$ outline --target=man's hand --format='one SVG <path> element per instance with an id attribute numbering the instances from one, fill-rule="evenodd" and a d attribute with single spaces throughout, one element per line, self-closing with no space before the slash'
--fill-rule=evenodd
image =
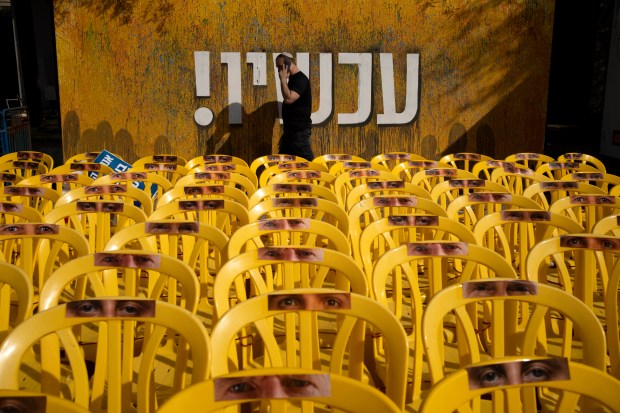
<path id="1" fill-rule="evenodd" d="M 279 76 L 281 81 L 286 80 L 289 76 L 290 73 L 289 66 L 283 65 L 281 70 L 279 70 Z"/>

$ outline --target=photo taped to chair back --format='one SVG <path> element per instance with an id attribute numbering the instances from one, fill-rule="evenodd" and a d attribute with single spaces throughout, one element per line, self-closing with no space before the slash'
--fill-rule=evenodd
<path id="1" fill-rule="evenodd" d="M 129 253 L 109 252 L 100 252 L 94 254 L 94 265 L 99 266 L 119 267 L 130 268 L 153 269 L 161 268 L 161 256 L 157 254 Z"/>
<path id="2" fill-rule="evenodd" d="M 370 169 L 362 169 L 358 170 L 353 170 L 348 172 L 349 178 L 370 177 L 376 177 L 380 175 L 380 174 L 378 170 Z"/>
<path id="3" fill-rule="evenodd" d="M 500 363 L 466 367 L 468 375 L 470 389 L 490 388 L 503 386 L 542 382 L 546 382 L 564 380 L 570 380 L 570 376 L 567 358 L 548 358 L 541 359 L 510 361 Z"/>
<path id="4" fill-rule="evenodd" d="M 199 173 L 194 173 L 194 179 L 199 180 L 217 180 L 228 181 L 232 178 L 229 172 L 197 172 Z"/>
<path id="5" fill-rule="evenodd" d="M 218 194 L 222 194 L 226 191 L 223 185 L 188 185 L 183 187 L 184 195 L 199 195 Z"/>
<path id="6" fill-rule="evenodd" d="M 494 279 L 486 279 L 466 281 L 462 283 L 463 298 L 488 297 L 525 296 L 528 295 L 538 295 L 537 283 L 526 280 L 506 279 L 496 278 Z"/>
<path id="7" fill-rule="evenodd" d="M 309 169 L 309 162 L 287 162 L 276 165 L 279 170 L 304 169 Z"/>
<path id="8" fill-rule="evenodd" d="M 411 158 L 411 154 L 407 153 L 388 153 L 383 155 L 384 159 L 389 160 L 408 160 Z"/>
<path id="9" fill-rule="evenodd" d="M 351 308 L 351 294 L 348 292 L 326 292 L 324 293 L 310 293 L 290 294 L 272 293 L 268 294 L 268 310 L 274 311 L 281 310 L 290 310 L 294 311 L 303 310 L 343 310 Z"/>
<path id="10" fill-rule="evenodd" d="M 14 223 L 12 224 L 4 224 L 0 225 L 0 235 L 55 235 L 59 234 L 59 225 L 54 224 L 38 223 Z"/>
<path id="11" fill-rule="evenodd" d="M 70 166 L 70 170 L 81 171 L 100 171 L 101 169 L 101 164 L 91 163 L 71 163 Z"/>
<path id="12" fill-rule="evenodd" d="M 84 193 L 90 195 L 106 194 L 110 195 L 127 193 L 127 185 L 121 184 L 112 184 L 108 185 L 100 185 L 84 186 Z"/>
<path id="13" fill-rule="evenodd" d="M 467 195 L 469 202 L 480 202 L 499 203 L 512 202 L 512 194 L 507 193 L 495 192 L 474 192 Z"/>
<path id="14" fill-rule="evenodd" d="M 448 168 L 438 168 L 436 169 L 429 169 L 425 171 L 426 176 L 455 176 L 457 175 L 457 171 L 456 169 Z"/>
<path id="15" fill-rule="evenodd" d="M 114 202 L 112 201 L 76 201 L 76 211 L 91 212 L 116 213 L 124 212 L 124 203 L 121 201 Z"/>
<path id="16" fill-rule="evenodd" d="M 116 173 L 110 174 L 110 178 L 113 180 L 143 180 L 147 179 L 147 174 L 144 172 L 119 172 L 121 173 Z"/>
<path id="17" fill-rule="evenodd" d="M 448 182 L 448 186 L 452 188 L 477 188 L 484 187 L 485 183 L 485 180 L 479 179 L 450 179 Z"/>
<path id="18" fill-rule="evenodd" d="M 348 161 L 352 159 L 352 155 L 348 154 L 329 154 L 325 155 L 325 160 L 330 161 Z"/>
<path id="19" fill-rule="evenodd" d="M 177 235 L 192 234 L 198 233 L 200 226 L 198 222 L 194 221 L 182 221 L 168 222 L 148 221 L 144 223 L 145 227 L 145 232 L 152 235 L 163 234 Z"/>
<path id="20" fill-rule="evenodd" d="M 271 200 L 274 207 L 280 207 L 284 208 L 295 207 L 300 207 L 304 208 L 309 207 L 318 207 L 318 198 L 314 197 L 280 197 L 278 198 L 274 198 Z"/>
<path id="21" fill-rule="evenodd" d="M 265 219 L 259 220 L 257 225 L 259 230 L 289 230 L 310 229 L 310 218 L 276 218 L 274 219 Z"/>
<path id="22" fill-rule="evenodd" d="M 105 298 L 101 299 L 90 299 L 67 302 L 65 317 L 96 318 L 123 317 L 138 318 L 151 318 L 155 317 L 155 309 L 156 307 L 155 300 L 149 299 L 134 298 L 130 299 L 114 299 Z"/>
<path id="23" fill-rule="evenodd" d="M 42 174 L 39 179 L 42 183 L 61 182 L 73 182 L 78 181 L 78 175 L 76 174 Z"/>
<path id="24" fill-rule="evenodd" d="M 468 242 L 416 242 L 407 244 L 407 251 L 409 256 L 454 256 L 467 255 L 468 251 Z"/>
<path id="25" fill-rule="evenodd" d="M 258 249 L 258 260 L 273 260 L 292 261 L 315 262 L 322 262 L 324 257 L 324 250 L 320 248 L 290 247 L 262 247 Z"/>
<path id="26" fill-rule="evenodd" d="M 0 202 L 0 212 L 5 213 L 21 213 L 23 210 L 24 205 L 17 203 L 4 202 Z"/>
<path id="27" fill-rule="evenodd" d="M 412 161 L 410 161 L 406 164 L 410 167 L 421 168 L 433 168 L 437 166 L 439 162 L 435 161 L 431 161 L 416 160 Z"/>
<path id="28" fill-rule="evenodd" d="M 312 193 L 313 188 L 311 184 L 298 184 L 280 183 L 278 184 L 273 184 L 273 188 L 274 192 L 283 193 Z"/>
<path id="29" fill-rule="evenodd" d="M 179 210 L 185 211 L 198 210 L 219 210 L 224 209 L 225 204 L 225 200 L 221 199 L 203 199 L 201 200 L 178 200 L 178 206 Z"/>
<path id="30" fill-rule="evenodd" d="M 42 196 L 44 192 L 44 188 L 40 187 L 22 186 L 8 186 L 4 188 L 4 194 L 16 196 Z"/>
<path id="31" fill-rule="evenodd" d="M 413 196 L 376 196 L 372 198 L 373 200 L 373 205 L 379 207 L 413 207 L 417 206 L 418 202 L 417 197 Z"/>
<path id="32" fill-rule="evenodd" d="M 551 220 L 551 213 L 547 211 L 529 210 L 524 210 L 512 209 L 510 210 L 506 210 L 500 211 L 500 216 L 502 220 L 507 221 L 532 222 L 549 221 Z"/>
<path id="33" fill-rule="evenodd" d="M 569 189 L 578 189 L 579 182 L 573 181 L 569 181 L 556 180 L 552 181 L 546 181 L 540 182 L 540 188 L 546 190 Z"/>
<path id="34" fill-rule="evenodd" d="M 372 166 L 371 162 L 359 161 L 361 162 L 353 161 L 344 161 L 343 164 L 344 169 L 363 169 L 372 168 Z"/>
<path id="35" fill-rule="evenodd" d="M 589 235 L 560 235 L 560 247 L 571 248 L 588 249 L 602 251 L 616 251 L 620 250 L 620 238 L 605 236 Z"/>
<path id="36" fill-rule="evenodd" d="M 570 204 L 585 205 L 616 205 L 616 196 L 604 195 L 582 194 L 578 194 L 576 195 L 570 195 Z"/>
<path id="37" fill-rule="evenodd" d="M 320 397 L 329 397 L 331 393 L 330 375 L 325 373 L 318 374 L 298 374 L 255 376 L 225 377 L 219 377 L 214 379 L 214 383 L 215 401 L 262 399 L 282 399 L 297 398 Z"/>
<path id="38" fill-rule="evenodd" d="M 25 169 L 36 170 L 42 165 L 38 162 L 17 161 L 14 161 L 12 165 L 16 168 Z"/>
<path id="39" fill-rule="evenodd" d="M 287 162 L 294 161 L 298 158 L 294 155 L 288 155 L 278 154 L 276 155 L 267 155 L 267 161 L 272 162 Z"/>
<path id="40" fill-rule="evenodd" d="M 454 159 L 463 160 L 472 160 L 477 161 L 481 160 L 481 156 L 480 154 L 470 153 L 456 153 L 453 155 Z"/>
<path id="41" fill-rule="evenodd" d="M 16 181 L 17 177 L 15 174 L 5 173 L 0 173 L 0 181 L 7 182 L 12 182 Z"/>
<path id="42" fill-rule="evenodd" d="M 178 159 L 178 156 L 174 155 L 153 155 L 152 158 L 153 162 L 158 163 L 177 163 Z"/>
<path id="43" fill-rule="evenodd" d="M 374 181 L 370 182 L 367 182 L 366 185 L 368 189 L 401 189 L 405 187 L 405 185 L 404 181 Z"/>
<path id="44" fill-rule="evenodd" d="M 439 223 L 439 216 L 423 215 L 391 215 L 387 217 L 389 226 L 437 226 Z"/>
<path id="45" fill-rule="evenodd" d="M 578 181 L 584 181 L 582 180 L 593 181 L 603 181 L 604 179 L 604 175 L 603 173 L 595 172 L 574 172 L 571 174 L 571 178 Z"/>
<path id="46" fill-rule="evenodd" d="M 42 160 L 44 156 L 45 155 L 41 152 L 31 151 L 18 151 L 16 157 L 21 160 L 21 159 L 25 159 Z"/>
<path id="47" fill-rule="evenodd" d="M 0 397 L 0 412 L 5 413 L 46 413 L 46 407 L 47 401 L 46 396 L 21 396 L 16 395 L 12 396 L 4 396 Z"/>
<path id="48" fill-rule="evenodd" d="M 293 171 L 288 171 L 285 173 L 286 178 L 293 179 L 316 179 L 321 178 L 321 173 L 320 171 L 310 170 L 291 170 Z"/>

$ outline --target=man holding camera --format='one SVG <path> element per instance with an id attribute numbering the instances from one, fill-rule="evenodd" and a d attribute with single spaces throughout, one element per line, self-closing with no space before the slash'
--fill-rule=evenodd
<path id="1" fill-rule="evenodd" d="M 276 66 L 279 73 L 280 85 L 283 97 L 282 114 L 284 131 L 279 143 L 279 153 L 300 156 L 311 162 L 314 158 L 311 146 L 311 124 L 312 98 L 310 80 L 295 64 L 293 56 L 289 53 L 281 53 L 276 58 Z"/>

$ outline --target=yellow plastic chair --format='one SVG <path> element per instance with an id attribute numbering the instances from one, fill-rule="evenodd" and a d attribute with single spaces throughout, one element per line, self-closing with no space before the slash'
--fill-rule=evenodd
<path id="1" fill-rule="evenodd" d="M 159 198 L 158 203 L 159 207 L 170 203 L 178 199 L 183 199 L 187 200 L 196 198 L 215 197 L 227 199 L 240 204 L 247 208 L 249 204 L 248 196 L 242 190 L 229 185 L 219 184 L 200 184 L 178 185 L 178 182 L 177 185 L 166 192 Z"/>
<path id="2" fill-rule="evenodd" d="M 616 215 L 611 215 L 601 219 L 596 223 L 592 229 L 592 234 L 603 235 L 612 235 L 616 237 L 620 237 L 620 214 Z"/>
<path id="3" fill-rule="evenodd" d="M 361 233 L 357 247 L 354 251 L 354 257 L 363 268 L 370 280 L 375 264 L 381 255 L 390 250 L 406 243 L 427 240 L 444 240 L 463 241 L 469 243 L 477 243 L 473 234 L 466 226 L 442 216 L 406 214 L 407 215 L 393 215 L 379 219 L 368 224 Z"/>
<path id="4" fill-rule="evenodd" d="M 609 280 L 609 287 L 605 296 L 605 311 L 606 333 L 610 364 L 610 373 L 616 378 L 620 380 L 620 340 L 616 339 L 620 336 L 620 326 L 619 322 L 620 314 L 618 291 L 620 287 L 620 265 L 616 264 L 614 267 Z"/>
<path id="5" fill-rule="evenodd" d="M 257 190 L 249 199 L 249 208 L 251 208 L 263 201 L 283 197 L 297 197 L 304 196 L 315 197 L 337 203 L 338 201 L 335 193 L 331 190 L 323 186 L 310 184 L 311 183 L 282 183 L 278 184 L 266 184 Z"/>
<path id="6" fill-rule="evenodd" d="M 502 168 L 506 166 L 511 167 L 515 167 L 516 163 L 502 160 L 488 160 L 486 161 L 480 161 L 474 164 L 471 170 L 473 174 L 481 179 L 489 180 L 490 182 L 491 178 L 492 171 L 498 168 Z"/>
<path id="7" fill-rule="evenodd" d="M 561 178 L 564 180 L 574 180 L 579 181 L 586 182 L 601 188 L 601 189 L 609 194 L 613 187 L 620 185 L 620 176 L 608 173 L 600 172 L 575 172 Z"/>
<path id="8" fill-rule="evenodd" d="M 88 239 L 91 252 L 97 252 L 103 250 L 110 237 L 120 230 L 135 223 L 146 221 L 147 217 L 142 210 L 135 206 L 121 201 L 114 201 L 91 200 L 87 201 L 78 201 L 56 207 L 43 217 L 46 223 L 63 225 L 75 229 Z"/>
<path id="9" fill-rule="evenodd" d="M 477 177 L 470 172 L 465 170 L 450 167 L 448 168 L 435 168 L 422 170 L 413 175 L 411 179 L 412 184 L 421 186 L 430 193 L 436 185 L 447 180 L 456 179 L 477 179 Z"/>
<path id="10" fill-rule="evenodd" d="M 256 369 L 228 374 L 193 385 L 174 396 L 159 409 L 157 413 L 175 413 L 185 411 L 208 413 L 229 412 L 230 408 L 239 405 L 239 409 L 249 402 L 254 401 L 272 413 L 282 413 L 298 411 L 300 404 L 312 411 L 317 411 L 322 408 L 332 411 L 356 413 L 376 412 L 387 413 L 402 413 L 401 409 L 382 392 L 368 385 L 341 375 L 324 373 L 319 371 L 296 368 L 273 368 Z M 319 395 L 300 395 L 299 389 L 291 389 L 292 396 L 282 400 L 278 398 L 258 398 L 259 394 L 253 392 L 240 395 L 236 390 L 223 392 L 215 390 L 224 383 L 230 383 L 231 386 L 238 382 L 243 383 L 245 379 L 268 376 L 285 377 L 295 378 L 296 375 L 303 375 L 302 379 L 311 379 L 316 378 L 315 374 L 328 374 L 328 380 L 329 386 L 325 385 L 318 391 Z M 261 393 L 260 395 L 279 396 L 273 393 Z M 284 385 L 285 390 L 290 386 Z M 327 387 L 328 391 L 322 392 Z"/>
<path id="11" fill-rule="evenodd" d="M 45 164 L 32 160 L 16 160 L 3 163 L 0 163 L 0 173 L 10 173 L 15 174 L 25 179 L 35 176 L 45 174 L 49 171 Z"/>
<path id="12" fill-rule="evenodd" d="M 26 178 L 19 182 L 20 186 L 48 187 L 54 189 L 60 196 L 64 193 L 68 191 L 79 187 L 91 185 L 93 184 L 93 179 L 84 174 L 73 172 L 75 173 L 59 174 L 49 174 L 37 175 L 30 178 Z"/>
<path id="13" fill-rule="evenodd" d="M 539 153 L 531 152 L 523 152 L 510 155 L 505 158 L 505 161 L 512 162 L 518 165 L 534 170 L 544 163 L 553 162 L 556 160 L 553 157 Z"/>
<path id="14" fill-rule="evenodd" d="M 188 175 L 203 172 L 227 172 L 233 174 L 237 174 L 241 175 L 250 180 L 254 187 L 259 187 L 259 182 L 258 177 L 251 171 L 249 167 L 231 162 L 226 163 L 213 163 L 202 165 L 195 167 L 188 171 L 185 175 Z"/>
<path id="15" fill-rule="evenodd" d="M 147 217 L 153 212 L 153 205 L 151 196 L 144 191 L 127 184 L 97 184 L 73 189 L 62 195 L 56 202 L 55 207 L 59 207 L 77 201 L 102 200 L 110 200 L 121 201 L 127 204 L 136 206 L 142 210 Z"/>
<path id="16" fill-rule="evenodd" d="M 406 182 L 411 182 L 411 180 L 416 173 L 426 169 L 449 168 L 454 168 L 449 164 L 432 160 L 414 160 L 410 161 L 403 162 L 397 165 L 392 169 L 392 173 L 402 180 Z"/>
<path id="17" fill-rule="evenodd" d="M 135 173 L 141 172 L 154 173 L 161 176 L 165 178 L 174 186 L 177 180 L 189 173 L 189 170 L 184 166 L 173 163 L 154 162 L 152 163 L 145 163 L 141 166 L 134 166 L 127 171 Z"/>
<path id="18" fill-rule="evenodd" d="M 446 210 L 448 218 L 461 222 L 472 230 L 477 221 L 486 215 L 499 211 L 507 209 L 543 209 L 536 202 L 523 196 L 504 192 L 475 192 L 459 197 L 450 202 Z"/>
<path id="19" fill-rule="evenodd" d="M 559 179 L 574 172 L 598 172 L 599 170 L 592 166 L 577 162 L 556 162 L 543 163 L 535 169 L 535 172 L 546 176 L 552 179 Z"/>
<path id="20" fill-rule="evenodd" d="M 366 162 L 367 160 L 359 156 L 348 154 L 337 154 L 331 153 L 333 154 L 326 154 L 315 157 L 312 161 L 316 163 L 320 163 L 324 165 L 328 170 L 333 165 L 338 162 L 350 161 L 351 162 Z"/>
<path id="21" fill-rule="evenodd" d="M 42 223 L 17 223 L 3 226 L 0 230 L 0 242 L 2 246 L 3 261 L 16 265 L 23 269 L 35 287 L 41 288 L 53 271 L 75 258 L 87 255 L 90 251 L 88 242 L 82 234 L 70 228 Z"/>
<path id="22" fill-rule="evenodd" d="M 451 179 L 442 182 L 435 185 L 430 193 L 431 199 L 437 203 L 445 209 L 452 201 L 460 196 L 475 192 L 504 192 L 509 193 L 508 189 L 497 183 L 481 179 L 473 179 Z"/>
<path id="23" fill-rule="evenodd" d="M 71 162 L 56 167 L 49 171 L 49 174 L 56 174 L 79 173 L 86 174 L 95 180 L 98 177 L 115 173 L 108 165 L 98 163 L 88 162 Z"/>
<path id="24" fill-rule="evenodd" d="M 38 162 L 44 164 L 49 171 L 54 167 L 54 161 L 52 157 L 48 154 L 43 152 L 35 151 L 18 151 L 11 153 L 7 154 L 0 157 L 0 164 L 6 163 L 8 162 L 24 160 Z"/>
<path id="25" fill-rule="evenodd" d="M 618 259 L 620 252 L 620 239 L 612 236 L 587 233 L 571 234 L 549 238 L 536 244 L 529 252 L 526 263 L 526 274 L 530 280 L 556 285 L 571 294 L 577 297 L 602 317 L 604 305 L 604 297 L 608 290 L 609 273 Z"/>
<path id="26" fill-rule="evenodd" d="M 292 162 L 297 163 L 304 162 L 308 162 L 312 161 L 295 155 L 281 154 L 270 154 L 255 159 L 250 163 L 249 168 L 256 176 L 260 176 L 263 171 L 268 168 L 281 163 Z M 325 168 L 321 168 L 322 171 Z"/>
<path id="27" fill-rule="evenodd" d="M 32 207 L 16 202 L 12 202 L 0 201 L 0 224 L 4 224 L 32 222 L 43 222 L 43 217 L 39 211 Z"/>
<path id="28" fill-rule="evenodd" d="M 248 299 L 249 296 L 264 294 L 278 290 L 298 288 L 327 288 L 335 286 L 338 290 L 348 291 L 367 296 L 369 291 L 367 280 L 362 270 L 351 257 L 338 251 L 317 247 L 309 247 L 301 245 L 288 245 L 286 246 L 271 246 L 263 249 L 251 250 L 229 259 L 221 268 L 215 278 L 214 297 L 216 313 L 219 318 L 233 306 Z M 313 260 L 289 259 L 286 255 L 291 249 L 314 254 Z M 247 279 L 252 287 L 248 290 L 245 285 Z"/>
<path id="29" fill-rule="evenodd" d="M 52 189 L 45 187 L 33 187 L 14 185 L 3 187 L 3 195 L 0 195 L 0 200 L 8 202 L 17 202 L 35 209 L 43 215 L 51 210 L 60 196 L 57 192 Z"/>
<path id="30" fill-rule="evenodd" d="M 271 166 L 265 168 L 260 174 L 258 181 L 258 187 L 264 187 L 272 177 L 283 172 L 294 171 L 303 171 L 310 170 L 328 172 L 327 168 L 322 164 L 302 160 L 302 161 L 279 162 Z"/>
<path id="31" fill-rule="evenodd" d="M 12 173 L 0 172 L 0 188 L 5 188 L 10 186 L 19 184 L 24 178 L 16 174 Z"/>
<path id="32" fill-rule="evenodd" d="M 565 161 L 573 162 L 577 162 L 592 166 L 601 172 L 606 173 L 606 168 L 603 162 L 599 159 L 592 155 L 583 153 L 574 152 L 571 152 L 560 155 L 558 158 L 558 162 L 567 162 Z"/>
<path id="33" fill-rule="evenodd" d="M 599 194 L 604 195 L 605 191 L 598 187 L 584 182 L 563 180 L 553 180 L 549 181 L 533 183 L 523 191 L 523 196 L 533 199 L 539 203 L 545 210 L 549 210 L 550 204 L 551 204 L 559 199 L 570 195 L 574 195 L 582 193 Z"/>
<path id="34" fill-rule="evenodd" d="M 489 156 L 477 153 L 462 152 L 464 153 L 457 153 L 449 154 L 445 155 L 439 159 L 439 162 L 447 163 L 455 168 L 471 172 L 475 164 L 482 161 L 490 161 L 494 159 Z"/>
<path id="35" fill-rule="evenodd" d="M 250 222 L 247 209 L 239 203 L 222 198 L 208 197 L 201 197 L 188 200 L 177 199 L 170 203 L 162 205 L 158 208 L 149 216 L 149 220 L 176 219 L 196 221 L 213 226 L 219 229 L 229 236 L 242 226 Z"/>
<path id="36" fill-rule="evenodd" d="M 344 209 L 345 207 L 348 194 L 352 189 L 364 183 L 376 181 L 398 181 L 399 179 L 396 175 L 382 170 L 372 169 L 355 169 L 339 175 L 334 182 L 334 190 L 339 200 L 338 204 Z"/>
<path id="37" fill-rule="evenodd" d="M 92 162 L 99 156 L 100 152 L 83 152 L 85 153 L 80 153 L 72 156 L 68 158 L 65 162 L 66 163 L 83 162 Z"/>
<path id="38" fill-rule="evenodd" d="M 390 181 L 378 180 L 361 184 L 351 189 L 348 194 L 345 203 L 346 210 L 349 211 L 354 205 L 363 200 L 379 195 L 403 195 L 420 197 L 431 200 L 431 194 L 422 187 L 400 180 Z"/>
<path id="39" fill-rule="evenodd" d="M 1 344 L 14 326 L 18 325 L 31 315 L 33 307 L 33 303 L 34 291 L 31 277 L 20 267 L 4 262 L 0 262 L 0 342 Z"/>
<path id="40" fill-rule="evenodd" d="M 26 412 L 31 413 L 61 412 L 66 413 L 89 413 L 88 409 L 84 407 L 65 399 L 58 397 L 41 393 L 18 390 L 12 390 L 0 389 L 0 406 L 11 412 L 22 413 Z"/>
<path id="41" fill-rule="evenodd" d="M 226 249 L 228 257 L 234 257 L 244 252 L 267 246 L 276 246 L 299 245 L 332 249 L 348 255 L 352 255 L 348 237 L 339 231 L 334 231 L 333 225 L 322 221 L 308 218 L 276 218 L 274 219 L 264 219 L 257 222 L 252 222 L 240 228 L 230 237 Z"/>
<path id="42" fill-rule="evenodd" d="M 509 283 L 524 283 L 520 280 L 496 279 L 473 281 L 447 287 L 434 296 L 425 309 L 422 325 L 424 347 L 428 362 L 432 385 L 435 385 L 456 368 L 462 367 L 484 360 L 512 355 L 565 357 L 582 363 L 604 372 L 606 368 L 606 351 L 605 334 L 601 324 L 591 310 L 576 298 L 555 287 L 533 282 L 529 285 L 515 284 L 511 288 Z M 517 328 L 520 314 L 515 311 L 515 304 L 528 303 L 528 318 L 523 328 Z M 550 321 L 556 322 L 555 330 L 549 326 Z M 452 321 L 445 317 L 453 313 Z"/>
<path id="43" fill-rule="evenodd" d="M 107 175 L 105 175 L 98 178 L 93 182 L 93 185 L 102 185 L 119 184 L 130 185 L 136 188 L 143 187 L 143 191 L 149 195 L 153 201 L 153 205 L 155 206 L 158 199 L 167 191 L 172 188 L 172 184 L 164 177 L 155 173 L 141 172 L 120 172 Z"/>
<path id="44" fill-rule="evenodd" d="M 270 295 L 263 294 L 236 305 L 223 315 L 214 328 L 211 337 L 213 351 L 223 356 L 213 359 L 212 376 L 217 377 L 232 371 L 264 367 L 298 367 L 323 371 L 346 376 L 359 381 L 364 380 L 364 362 L 365 332 L 368 328 L 375 335 L 382 335 L 386 358 L 385 393 L 400 408 L 404 407 L 406 381 L 407 347 L 405 333 L 398 321 L 388 309 L 371 299 L 355 293 L 349 293 L 350 305 L 335 304 L 319 310 L 309 310 L 275 300 L 275 309 L 269 309 Z M 247 359 L 237 360 L 238 333 L 247 331 L 250 326 L 256 331 L 251 337 L 245 337 L 244 342 L 253 342 L 257 349 L 255 354 L 247 354 Z M 279 291 L 277 296 L 286 298 L 291 295 L 326 294 L 342 295 L 342 291 L 317 288 L 305 289 Z M 333 343 L 328 347 L 319 345 L 322 338 Z M 277 329 L 278 323 L 287 323 L 287 329 Z M 274 331 L 285 333 L 281 339 L 274 335 Z M 263 359 L 254 356 L 265 354 Z M 323 320 L 318 328 L 317 320 Z"/>
<path id="45" fill-rule="evenodd" d="M 391 172 L 395 166 L 404 162 L 412 160 L 427 160 L 423 156 L 407 152 L 392 151 L 394 152 L 389 152 L 383 153 L 376 155 L 370 159 L 370 162 L 373 163 L 382 165 L 387 167 Z"/>
<path id="46" fill-rule="evenodd" d="M 374 169 L 386 172 L 390 172 L 389 168 L 383 165 L 376 163 L 365 161 L 339 161 L 330 166 L 328 172 L 333 175 L 338 177 L 340 175 L 354 170 L 365 169 Z"/>
<path id="47" fill-rule="evenodd" d="M 479 405 L 472 408 L 471 404 L 479 400 L 485 394 L 492 393 L 493 400 L 500 399 L 493 412 L 514 413 L 537 413 L 541 411 L 532 397 L 526 398 L 528 394 L 533 396 L 533 391 L 537 388 L 548 391 L 552 390 L 559 395 L 561 402 L 554 406 L 549 406 L 543 411 L 552 411 L 558 413 L 572 413 L 577 411 L 602 412 L 620 412 L 620 399 L 618 395 L 620 388 L 620 382 L 605 373 L 586 365 L 569 361 L 568 368 L 570 379 L 541 382 L 537 379 L 516 384 L 505 384 L 491 387 L 471 388 L 468 370 L 464 368 L 455 372 L 434 386 L 429 393 L 419 413 L 454 412 L 454 411 L 476 413 L 483 411 Z M 503 363 L 528 362 L 534 366 L 546 359 L 527 357 L 507 357 L 469 366 L 477 372 L 488 366 L 495 366 Z M 496 374 L 498 384 L 504 382 L 503 378 Z M 536 374 L 541 373 L 544 378 L 547 372 L 537 370 Z M 581 404 L 589 403 L 587 409 Z"/>
<path id="48" fill-rule="evenodd" d="M 26 354 L 44 338 L 58 336 L 69 364 L 68 371 L 61 372 L 60 352 L 49 354 L 43 351 L 41 375 L 56 383 L 56 389 L 42 391 L 59 397 L 59 384 L 69 373 L 74 385 L 69 399 L 93 412 L 117 413 L 134 410 L 145 413 L 155 408 L 157 393 L 178 392 L 187 385 L 184 376 L 191 372 L 191 383 L 200 382 L 208 377 L 212 354 L 207 334 L 200 320 L 183 308 L 161 301 L 154 301 L 154 316 L 140 316 L 139 308 L 145 305 L 136 299 L 135 304 L 118 315 L 97 317 L 67 316 L 67 304 L 62 304 L 36 314 L 15 328 L 0 348 L 0 363 L 3 367 L 3 373 L 0 378 L 0 389 L 18 389 L 20 384 L 20 367 Z M 180 378 L 171 389 L 160 386 L 157 378 L 153 378 L 152 372 L 159 362 L 156 357 L 165 333 L 174 330 L 190 347 L 191 361 L 182 359 L 179 370 L 174 372 Z M 84 356 L 72 328 L 87 325 L 98 327 L 100 338 L 97 348 L 98 362 L 91 382 L 88 375 Z M 142 347 L 135 346 L 132 337 L 141 330 L 148 331 L 144 336 Z M 136 360 L 133 352 L 139 352 L 142 356 Z M 142 326 L 139 331 L 135 328 L 138 322 Z M 132 390 L 132 384 L 137 384 L 137 390 Z M 115 301 L 120 299 L 116 297 L 106 299 Z M 92 305 L 83 309 L 98 308 Z"/>
<path id="49" fill-rule="evenodd" d="M 200 284 L 200 297 L 198 314 L 207 322 L 211 323 L 213 312 L 212 302 L 214 278 L 221 266 L 226 260 L 226 249 L 229 241 L 227 236 L 220 230 L 209 225 L 193 221 L 171 220 L 150 221 L 135 224 L 120 231 L 110 238 L 105 248 L 106 251 L 114 251 L 124 249 L 133 249 L 160 253 L 182 260 L 193 270 Z M 148 279 L 151 283 L 156 280 Z"/>
<path id="50" fill-rule="evenodd" d="M 581 193 L 559 199 L 550 205 L 549 211 L 567 216 L 573 219 L 584 227 L 586 232 L 591 232 L 596 223 L 605 217 L 620 213 L 620 197 L 597 193 L 589 194 L 585 193 Z"/>
<path id="51" fill-rule="evenodd" d="M 363 200 L 352 206 L 348 214 L 349 224 L 349 235 L 351 242 L 354 256 L 358 256 L 356 251 L 359 244 L 359 239 L 362 232 L 369 224 L 380 219 L 393 215 L 414 214 L 426 214 L 447 217 L 446 211 L 434 202 L 428 199 L 406 195 L 382 195 Z"/>
<path id="52" fill-rule="evenodd" d="M 545 176 L 523 166 L 515 165 L 517 166 L 506 166 L 494 169 L 491 175 L 491 181 L 500 184 L 506 188 L 512 193 L 516 195 L 522 195 L 525 189 L 534 183 L 552 180 L 546 176 Z"/>
<path id="53" fill-rule="evenodd" d="M 248 213 L 250 222 L 256 222 L 257 220 L 271 218 L 308 218 L 329 223 L 346 235 L 349 233 L 349 219 L 345 211 L 336 203 L 322 199 L 313 197 L 288 197 L 284 199 L 274 199 L 262 201 L 250 209 Z"/>
<path id="54" fill-rule="evenodd" d="M 181 178 L 177 181 L 176 186 L 183 186 L 195 184 L 223 184 L 228 186 L 232 186 L 243 191 L 248 197 L 256 191 L 256 185 L 243 175 L 229 172 L 199 172 L 190 174 Z"/>
<path id="55" fill-rule="evenodd" d="M 472 229 L 477 244 L 493 250 L 503 256 L 507 261 L 511 262 L 518 274 L 520 279 L 527 279 L 525 262 L 530 251 L 537 243 L 554 236 L 575 233 L 580 233 L 584 231 L 583 227 L 570 218 L 554 213 L 537 210 L 523 209 L 519 210 L 509 210 L 491 213 L 478 220 Z"/>
<path id="56" fill-rule="evenodd" d="M 229 155 L 221 154 L 209 154 L 206 155 L 195 157 L 189 160 L 185 165 L 188 169 L 192 169 L 198 166 L 215 163 L 233 163 L 247 167 L 249 166 L 246 161 L 238 157 Z"/>
<path id="57" fill-rule="evenodd" d="M 274 175 L 268 180 L 267 185 L 282 183 L 293 183 L 297 182 L 302 183 L 310 183 L 310 184 L 323 186 L 332 190 L 336 177 L 326 172 L 314 170 L 306 170 L 298 171 L 292 170 Z"/>
<path id="58" fill-rule="evenodd" d="M 133 163 L 133 167 L 138 168 L 142 168 L 145 164 L 150 163 L 171 163 L 183 166 L 187 166 L 188 161 L 184 158 L 180 156 L 172 154 L 155 154 L 142 157 L 137 160 Z"/>

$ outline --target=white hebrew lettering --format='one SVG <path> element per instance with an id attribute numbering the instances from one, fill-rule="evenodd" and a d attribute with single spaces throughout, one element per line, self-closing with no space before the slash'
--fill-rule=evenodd
<path id="1" fill-rule="evenodd" d="M 372 105 L 372 54 L 368 53 L 339 53 L 338 64 L 353 64 L 358 65 L 358 107 L 356 113 L 342 113 L 338 114 L 338 124 L 344 125 L 361 124 L 366 122 L 370 116 Z"/>
<path id="2" fill-rule="evenodd" d="M 405 109 L 399 113 L 396 112 L 395 99 L 393 61 L 391 53 L 380 53 L 380 63 L 384 113 L 377 116 L 377 124 L 404 124 L 413 120 L 417 114 L 418 108 L 419 70 L 419 54 L 407 54 L 407 60 L 406 83 L 406 92 Z"/>
<path id="3" fill-rule="evenodd" d="M 240 53 L 234 52 L 223 52 L 221 55 L 221 63 L 227 65 L 228 69 L 228 98 L 229 124 L 242 124 L 242 115 L 241 72 Z"/>

